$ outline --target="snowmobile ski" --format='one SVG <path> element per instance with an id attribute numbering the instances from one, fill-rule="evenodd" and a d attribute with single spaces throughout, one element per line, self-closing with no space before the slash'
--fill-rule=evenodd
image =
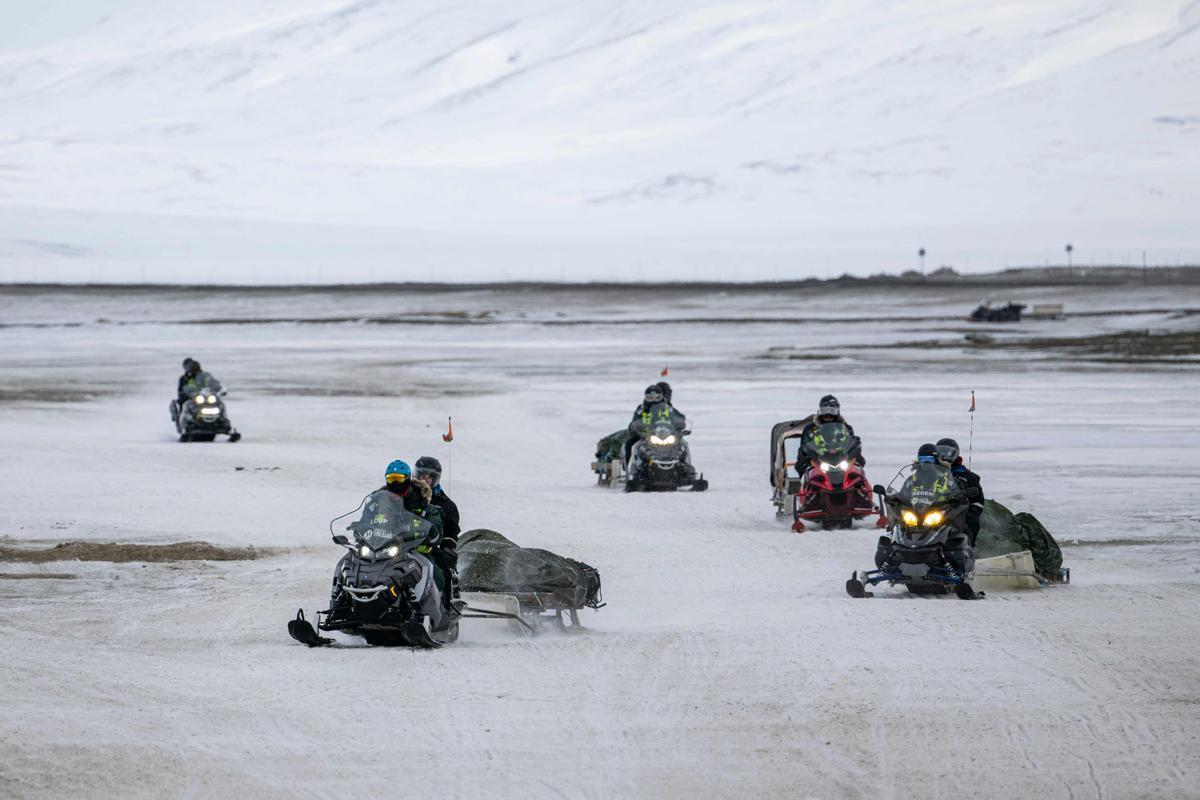
<path id="1" fill-rule="evenodd" d="M 296 618 L 288 622 L 288 631 L 293 639 L 309 647 L 315 647 L 328 646 L 334 644 L 334 639 L 320 636 L 309 622 L 305 618 L 303 609 L 299 609 Z"/>
<path id="2" fill-rule="evenodd" d="M 873 593 L 866 590 L 865 584 L 859 578 L 856 570 L 850 579 L 846 581 L 846 591 L 852 597 L 860 599 L 874 597 Z"/>
<path id="3" fill-rule="evenodd" d="M 960 599 L 968 600 L 981 599 L 985 598 L 985 592 L 981 591 L 977 592 L 968 582 L 964 581 L 954 586 L 954 593 Z"/>
<path id="4" fill-rule="evenodd" d="M 399 634 L 402 640 L 410 647 L 426 649 L 434 649 L 442 647 L 441 643 L 434 639 L 424 625 L 416 621 L 405 623 L 399 630 Z"/>

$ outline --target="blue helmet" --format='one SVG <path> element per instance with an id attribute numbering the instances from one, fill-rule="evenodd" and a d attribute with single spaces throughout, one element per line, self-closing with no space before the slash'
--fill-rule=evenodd
<path id="1" fill-rule="evenodd" d="M 405 483 L 410 479 L 412 474 L 410 466 L 404 460 L 393 460 L 387 467 L 385 473 L 385 479 L 387 483 Z"/>

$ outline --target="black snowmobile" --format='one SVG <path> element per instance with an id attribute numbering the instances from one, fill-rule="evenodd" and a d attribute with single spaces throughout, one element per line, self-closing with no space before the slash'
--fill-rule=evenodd
<path id="1" fill-rule="evenodd" d="M 971 314 L 968 319 L 974 322 L 1016 322 L 1021 320 L 1022 313 L 1027 305 L 1009 302 L 1003 307 L 992 307 L 990 303 L 986 301 L 978 306 Z"/>
<path id="2" fill-rule="evenodd" d="M 348 549 L 335 568 L 329 609 L 317 613 L 317 630 L 336 631 L 362 636 L 369 644 L 431 648 L 457 640 L 460 617 L 508 618 L 526 624 L 513 614 L 472 609 L 476 613 L 464 614 L 462 601 L 455 601 L 448 609 L 435 576 L 435 566 L 427 554 L 436 534 L 431 522 L 406 510 L 402 498 L 381 488 L 364 498 L 360 519 L 345 528 L 355 536 L 352 543 L 345 535 L 333 534 L 333 542 Z M 320 636 L 301 611 L 287 624 L 290 636 L 311 648 L 335 644 L 334 639 Z M 329 523 L 332 535 L 334 523 L 350 515 L 344 515 Z"/>
<path id="3" fill-rule="evenodd" d="M 708 482 L 696 472 L 690 461 L 690 452 L 684 438 L 688 434 L 686 418 L 664 402 L 654 406 L 630 425 L 630 432 L 638 437 L 631 450 L 624 491 L 674 491 L 680 488 L 690 488 L 694 491 L 703 491 L 708 488 Z"/>
<path id="4" fill-rule="evenodd" d="M 348 550 L 335 569 L 329 610 L 317 612 L 318 628 L 323 631 L 339 631 L 363 636 L 367 643 L 432 648 L 458 638 L 458 610 L 446 608 L 434 575 L 434 565 L 427 555 L 436 531 L 430 522 L 406 510 L 402 498 L 381 488 L 367 496 L 361 505 L 362 517 L 345 528 L 355 536 L 352 544 L 345 535 L 333 535 L 333 541 Z M 331 645 L 334 640 L 319 636 L 304 618 L 302 609 L 287 628 L 292 637 L 309 646 Z"/>
<path id="5" fill-rule="evenodd" d="M 983 596 L 974 591 L 969 582 L 974 569 L 974 558 L 966 521 L 969 500 L 949 469 L 939 463 L 916 463 L 900 472 L 891 484 L 904 480 L 898 491 L 877 485 L 873 489 L 880 496 L 887 518 L 889 535 L 880 537 L 875 555 L 876 569 L 854 574 L 846 583 L 846 591 L 855 598 L 872 597 L 866 586 L 880 583 L 903 584 L 914 594 L 944 594 L 952 591 L 963 600 Z"/>
<path id="6" fill-rule="evenodd" d="M 208 372 L 199 372 L 184 386 L 188 394 L 181 406 L 178 398 L 171 401 L 170 408 L 171 417 L 176 426 L 180 442 L 201 441 L 212 442 L 217 435 L 228 435 L 230 442 L 237 442 L 242 435 L 234 429 L 228 417 L 223 397 L 225 392 L 219 381 Z"/>

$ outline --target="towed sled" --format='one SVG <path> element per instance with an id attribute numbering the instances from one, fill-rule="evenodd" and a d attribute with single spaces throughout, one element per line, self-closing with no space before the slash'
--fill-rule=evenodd
<path id="1" fill-rule="evenodd" d="M 459 536 L 460 581 L 463 598 L 472 609 L 503 613 L 515 621 L 512 627 L 520 633 L 537 633 L 547 628 L 559 630 L 579 630 L 583 627 L 578 613 L 585 608 L 599 609 L 604 606 L 599 572 L 589 565 L 546 550 L 520 547 L 497 532 L 485 529 L 474 529 Z"/>
<path id="2" fill-rule="evenodd" d="M 597 442 L 596 453 L 596 460 L 591 463 L 592 470 L 597 476 L 597 484 L 603 486 L 613 486 L 619 484 L 624 478 L 625 472 L 624 453 L 626 444 L 630 436 L 629 430 L 623 428 L 603 438 Z"/>

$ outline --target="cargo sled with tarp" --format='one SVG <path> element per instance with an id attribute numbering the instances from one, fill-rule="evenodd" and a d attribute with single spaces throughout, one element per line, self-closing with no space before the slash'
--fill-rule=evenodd
<path id="1" fill-rule="evenodd" d="M 461 534 L 458 539 L 459 573 L 462 597 L 471 609 L 492 610 L 514 615 L 520 622 L 521 630 L 535 632 L 548 625 L 562 630 L 582 628 L 578 612 L 584 608 L 600 609 L 603 605 L 599 572 L 594 567 L 543 549 L 521 547 L 497 532 L 485 529 L 474 529 Z"/>
<path id="2" fill-rule="evenodd" d="M 611 486 L 619 483 L 624 478 L 625 470 L 625 449 L 631 435 L 628 429 L 624 428 L 598 440 L 596 447 L 596 460 L 592 462 L 592 471 L 597 474 L 597 480 L 600 485 Z"/>
<path id="3" fill-rule="evenodd" d="M 986 589 L 1007 588 L 1033 588 L 1070 582 L 1070 569 L 1064 567 L 1061 549 L 1050 533 L 1035 516 L 1025 512 L 1014 513 L 995 500 L 986 500 L 974 549 L 976 554 L 975 583 Z"/>

